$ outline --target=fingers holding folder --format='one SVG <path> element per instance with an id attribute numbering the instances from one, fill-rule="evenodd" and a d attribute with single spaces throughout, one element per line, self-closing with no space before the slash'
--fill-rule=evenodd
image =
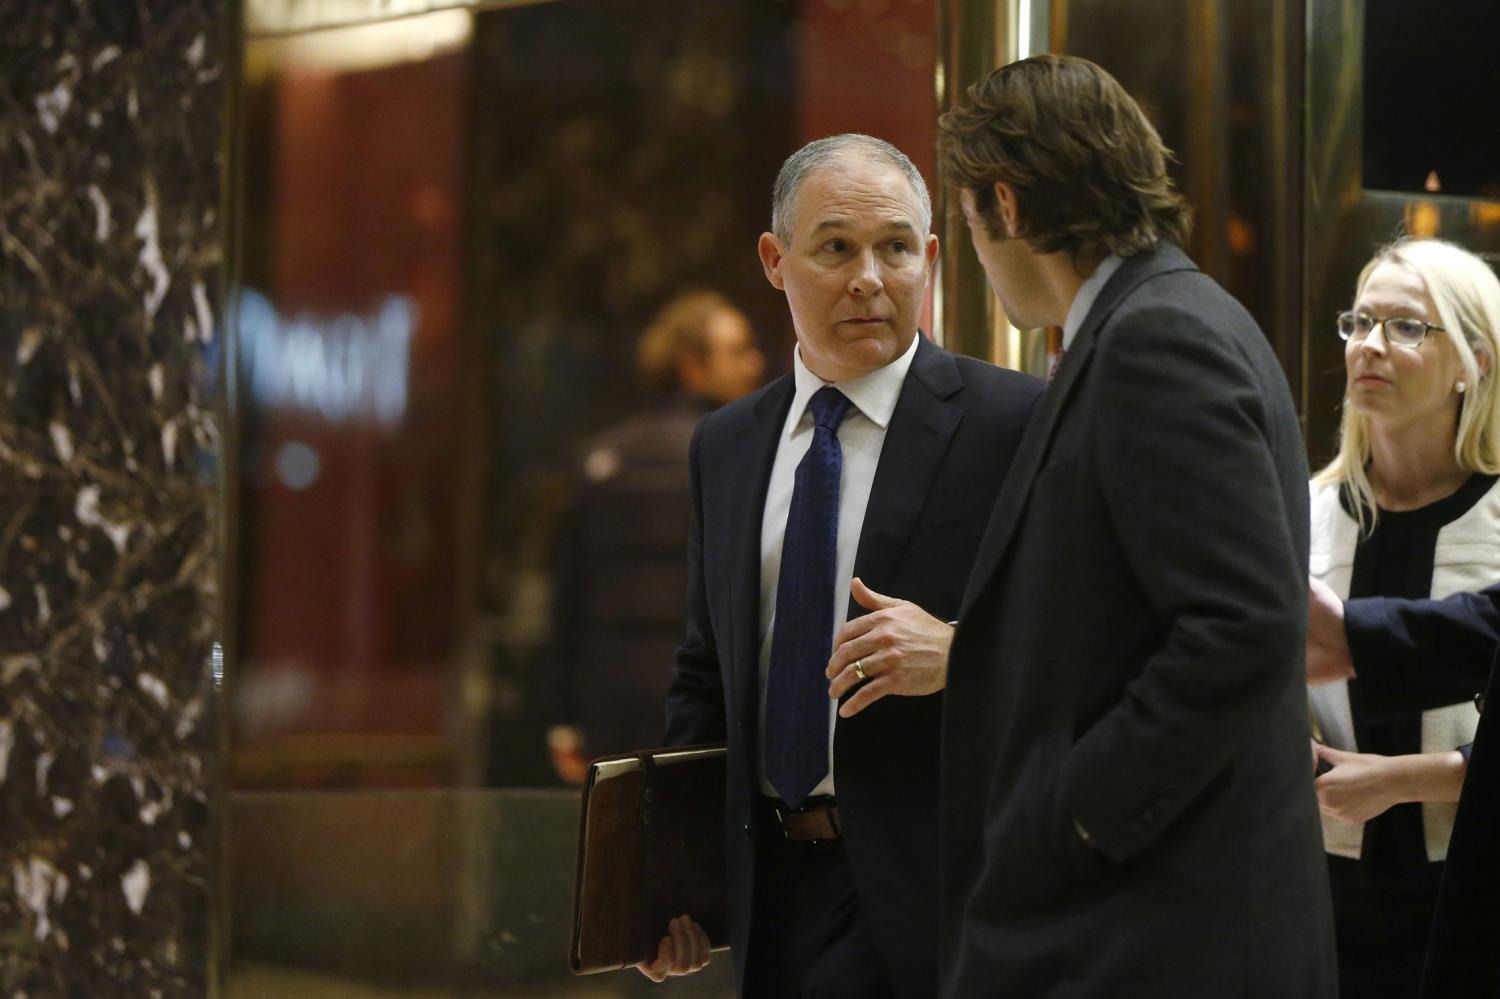
<path id="1" fill-rule="evenodd" d="M 591 762 L 583 799 L 570 962 L 575 973 L 588 974 L 634 967 L 653 980 L 696 972 L 707 964 L 712 947 L 728 949 L 729 939 L 725 901 L 725 745 L 664 748 L 602 758 Z"/>
<path id="2" fill-rule="evenodd" d="M 668 934 L 661 939 L 656 958 L 650 962 L 643 962 L 636 965 L 643 975 L 655 982 L 663 982 L 667 977 L 686 975 L 699 971 L 709 963 L 711 946 L 707 933 L 687 914 L 668 921 Z"/>

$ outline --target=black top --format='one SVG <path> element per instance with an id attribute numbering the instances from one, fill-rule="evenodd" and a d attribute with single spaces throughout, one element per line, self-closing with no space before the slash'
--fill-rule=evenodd
<path id="1" fill-rule="evenodd" d="M 1436 545 L 1440 530 L 1472 509 L 1498 481 L 1496 475 L 1473 474 L 1455 493 L 1410 512 L 1380 510 L 1372 531 L 1357 543 L 1348 598 L 1377 597 L 1430 598 Z M 1361 863 L 1370 878 L 1385 883 L 1437 888 L 1442 864 L 1427 862 L 1421 803 L 1410 802 L 1396 805 L 1365 824 Z M 1421 709 L 1415 706 L 1405 717 L 1376 721 L 1361 710 L 1358 679 L 1349 682 L 1350 701 L 1356 738 L 1361 751 L 1389 755 L 1421 753 Z M 1353 503 L 1346 489 L 1340 497 L 1344 510 L 1353 516 Z"/>
<path id="2" fill-rule="evenodd" d="M 657 746 L 663 733 L 662 705 L 672 674 L 672 661 L 684 627 L 683 595 L 687 585 L 687 527 L 691 514 L 688 450 L 696 425 L 713 405 L 684 393 L 604 429 L 585 444 L 574 502 L 561 523 L 554 552 L 555 577 L 553 670 L 558 722 L 578 725 L 585 731 L 589 755 L 597 756 Z"/>

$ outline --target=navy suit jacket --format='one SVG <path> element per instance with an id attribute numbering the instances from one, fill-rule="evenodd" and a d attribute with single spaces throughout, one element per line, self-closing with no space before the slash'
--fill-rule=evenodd
<path id="1" fill-rule="evenodd" d="M 743 983 L 753 901 L 755 842 L 762 809 L 758 808 L 758 683 L 761 526 L 771 467 L 795 389 L 789 375 L 703 419 L 691 446 L 693 517 L 689 553 L 688 623 L 667 702 L 667 745 L 727 741 L 727 891 L 737 981 Z M 953 619 L 980 535 L 1042 385 L 1039 380 L 945 351 L 922 339 L 887 429 L 856 553 L 854 573 L 878 592 L 912 601 L 940 619 Z M 898 996 L 932 996 L 937 988 L 938 840 L 938 744 L 942 694 L 923 697 L 888 696 L 835 726 L 834 762 L 839 812 L 862 911 Z M 850 618 L 865 612 L 851 601 Z"/>
<path id="2" fill-rule="evenodd" d="M 1344 614 L 1362 709 L 1368 714 L 1409 712 L 1461 701 L 1488 687 L 1459 802 L 1432 929 L 1422 987 L 1422 996 L 1442 999 L 1500 995 L 1500 950 L 1494 928 L 1500 907 L 1500 735 L 1493 720 L 1500 699 L 1500 585 L 1476 594 L 1456 594 L 1441 601 L 1372 598 L 1348 601 Z"/>

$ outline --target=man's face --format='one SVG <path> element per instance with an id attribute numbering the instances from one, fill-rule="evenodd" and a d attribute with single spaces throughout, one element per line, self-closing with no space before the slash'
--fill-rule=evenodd
<path id="1" fill-rule="evenodd" d="M 786 247 L 770 232 L 761 237 L 760 254 L 769 282 L 786 293 L 804 364 L 826 382 L 857 378 L 892 362 L 904 353 L 914 338 L 932 264 L 938 253 L 937 237 L 920 233 L 921 215 L 918 199 L 903 173 L 896 167 L 853 155 L 808 173 L 797 192 L 792 230 Z"/>
<path id="2" fill-rule="evenodd" d="M 960 194 L 960 203 L 971 237 L 971 242 L 985 272 L 988 281 L 1010 322 L 1019 329 L 1033 329 L 1062 322 L 1045 315 L 1045 307 L 1037 300 L 1043 287 L 1034 254 L 1024 239 L 1009 237 L 1003 232 L 1005 223 L 1001 219 L 1002 233 L 999 237 L 991 236 L 986 220 L 977 208 L 972 192 L 965 188 Z"/>
<path id="3" fill-rule="evenodd" d="M 765 358 L 758 347 L 749 320 L 737 310 L 725 309 L 714 314 L 706 325 L 704 353 L 700 356 L 688 355 L 683 362 L 682 381 L 689 390 L 720 405 L 734 401 L 757 388 L 764 374 Z"/>

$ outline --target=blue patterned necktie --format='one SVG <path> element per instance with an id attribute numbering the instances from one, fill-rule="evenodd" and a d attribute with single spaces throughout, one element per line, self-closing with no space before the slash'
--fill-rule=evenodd
<path id="1" fill-rule="evenodd" d="M 767 777 L 787 806 L 797 808 L 828 772 L 829 697 L 825 669 L 832 652 L 835 578 L 842 455 L 837 431 L 852 403 L 833 386 L 824 386 L 807 403 L 815 424 L 812 443 L 795 472 L 794 486 L 783 542 L 772 639 L 762 757 Z"/>

